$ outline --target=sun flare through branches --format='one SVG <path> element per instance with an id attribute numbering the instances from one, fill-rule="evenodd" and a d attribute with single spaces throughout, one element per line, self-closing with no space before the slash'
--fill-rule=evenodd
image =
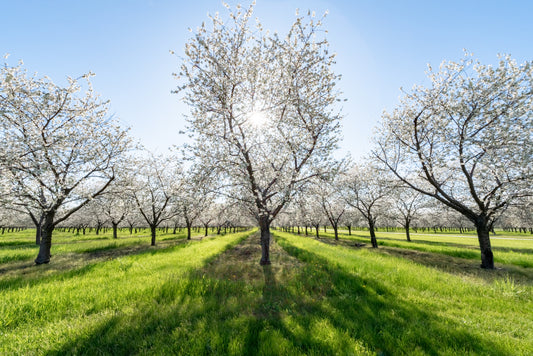
<path id="1" fill-rule="evenodd" d="M 266 113 L 263 111 L 257 110 L 253 110 L 249 115 L 247 121 L 251 126 L 257 128 L 262 127 L 266 125 L 268 121 L 268 117 Z"/>

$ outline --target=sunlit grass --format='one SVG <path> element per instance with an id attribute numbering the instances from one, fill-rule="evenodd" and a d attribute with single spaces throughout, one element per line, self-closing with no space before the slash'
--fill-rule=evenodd
<path id="1" fill-rule="evenodd" d="M 512 269 L 483 271 L 470 259 L 456 268 L 444 268 L 444 264 L 464 260 L 443 254 L 382 246 L 379 250 L 355 246 L 355 241 L 344 239 L 338 244 L 330 238 L 318 240 L 275 231 L 271 247 L 272 266 L 259 266 L 260 250 L 258 234 L 248 232 L 187 241 L 183 238 L 171 237 L 154 248 L 149 246 L 149 238 L 140 238 L 144 245 L 103 245 L 97 240 L 77 251 L 56 252 L 50 265 L 32 266 L 27 262 L 14 261 L 3 264 L 0 273 L 0 354 L 99 354 L 120 355 L 143 354 L 172 355 L 348 355 L 528 355 L 533 347 L 533 321 L 527 311 L 533 308 L 532 280 Z M 418 255 L 425 256 L 431 260 L 420 259 Z"/>

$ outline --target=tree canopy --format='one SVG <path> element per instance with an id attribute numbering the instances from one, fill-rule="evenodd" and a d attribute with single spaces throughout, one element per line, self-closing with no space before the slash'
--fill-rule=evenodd
<path id="1" fill-rule="evenodd" d="M 329 53 L 329 46 L 322 29 L 322 21 L 310 13 L 306 16 L 298 16 L 285 37 L 265 31 L 257 20 L 255 27 L 250 22 L 254 5 L 245 10 L 239 7 L 229 13 L 230 19 L 226 24 L 218 14 L 210 17 L 211 26 L 202 25 L 187 44 L 179 75 L 180 83 L 178 90 L 192 112 L 188 119 L 188 130 L 196 142 L 189 148 L 203 164 L 219 174 L 223 185 L 229 187 L 232 197 L 240 200 L 261 227 L 264 248 L 261 263 L 269 264 L 268 249 L 270 223 L 308 180 L 331 169 L 330 155 L 337 146 L 340 116 L 336 103 L 340 94 L 336 89 L 336 81 L 341 77 L 333 72 L 334 54 Z"/>

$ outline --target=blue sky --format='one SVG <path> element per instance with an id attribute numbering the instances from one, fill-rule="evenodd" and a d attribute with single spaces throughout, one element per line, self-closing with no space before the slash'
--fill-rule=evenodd
<path id="1" fill-rule="evenodd" d="M 177 84 L 170 74 L 177 71 L 179 62 L 168 50 L 181 54 L 190 34 L 187 29 L 195 28 L 207 19 L 207 13 L 219 12 L 224 16 L 226 11 L 219 0 L 172 1 L 168 0 L 62 1 L 5 1 L 1 3 L 0 28 L 0 54 L 11 53 L 7 63 L 13 65 L 22 58 L 28 71 L 50 76 L 56 83 L 64 83 L 66 76 L 77 77 L 89 71 L 97 73 L 93 80 L 94 89 L 111 102 L 111 112 L 130 128 L 132 135 L 150 150 L 163 153 L 172 145 L 182 143 L 184 138 L 177 133 L 184 128 L 183 116 L 188 110 L 171 91 Z M 338 54 L 335 71 L 343 75 L 340 87 L 348 101 L 343 104 L 343 139 L 341 153 L 348 152 L 356 159 L 368 152 L 373 129 L 384 109 L 390 110 L 397 104 L 401 86 L 407 88 L 424 82 L 426 66 L 429 62 L 435 67 L 444 59 L 459 60 L 463 55 L 463 47 L 485 63 L 496 63 L 498 53 L 509 53 L 519 62 L 533 59 L 532 23 L 533 1 L 427 1 L 392 1 L 258 0 L 255 11 L 265 27 L 283 34 L 293 21 L 296 8 L 314 10 L 319 14 L 330 10 L 324 26 L 328 29 L 331 50 Z M 227 1 L 234 6 L 238 1 Z"/>

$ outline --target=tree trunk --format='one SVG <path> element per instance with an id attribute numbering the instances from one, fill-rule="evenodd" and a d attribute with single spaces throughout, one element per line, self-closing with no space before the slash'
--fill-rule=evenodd
<path id="1" fill-rule="evenodd" d="M 191 240 L 191 224 L 187 223 L 187 240 Z"/>
<path id="2" fill-rule="evenodd" d="M 151 235 L 151 246 L 155 246 L 156 238 L 156 226 L 154 225 L 150 225 Z"/>
<path id="3" fill-rule="evenodd" d="M 208 235 L 208 230 L 209 226 L 206 224 L 205 226 L 204 224 L 205 230 L 205 235 L 203 236 L 207 237 Z"/>
<path id="4" fill-rule="evenodd" d="M 349 232 L 350 237 L 351 235 L 351 225 L 347 225 L 348 230 Z"/>
<path id="5" fill-rule="evenodd" d="M 377 239 L 376 239 L 374 223 L 371 218 L 370 220 L 369 218 L 369 228 L 371 240 L 371 243 L 373 248 L 378 248 Z"/>
<path id="6" fill-rule="evenodd" d="M 36 225 L 36 230 L 35 243 L 36 245 L 40 245 L 42 232 L 42 223 L 40 223 Z"/>
<path id="7" fill-rule="evenodd" d="M 410 223 L 409 219 L 406 218 L 405 221 L 405 225 L 406 237 L 408 242 L 411 242 L 409 229 L 410 227 Z"/>
<path id="8" fill-rule="evenodd" d="M 37 258 L 35 259 L 35 263 L 38 265 L 42 264 L 46 264 L 50 262 L 51 255 L 52 235 L 54 228 L 53 220 L 54 218 L 54 214 L 49 214 L 52 216 L 45 216 L 44 222 L 41 228 L 41 235 L 39 251 Z"/>
<path id="9" fill-rule="evenodd" d="M 261 217 L 259 222 L 261 235 L 260 238 L 262 252 L 262 256 L 260 261 L 260 265 L 270 265 L 271 263 L 269 255 L 270 237 L 270 222 L 268 217 Z"/>
<path id="10" fill-rule="evenodd" d="M 479 218 L 475 223 L 477 231 L 481 254 L 481 268 L 488 269 L 494 269 L 494 264 L 493 253 L 491 248 L 490 235 L 489 236 L 490 228 L 489 224 L 485 218 Z"/>
<path id="11" fill-rule="evenodd" d="M 112 222 L 113 234 L 113 238 L 116 239 L 118 238 L 118 234 L 117 232 L 118 228 L 118 224 L 114 222 Z"/>
<path id="12" fill-rule="evenodd" d="M 315 225 L 316 234 L 316 238 L 318 239 L 320 238 L 319 235 L 319 225 Z"/>
<path id="13" fill-rule="evenodd" d="M 334 234 L 336 242 L 337 241 L 339 240 L 338 233 L 338 226 L 337 224 L 333 224 Z"/>

